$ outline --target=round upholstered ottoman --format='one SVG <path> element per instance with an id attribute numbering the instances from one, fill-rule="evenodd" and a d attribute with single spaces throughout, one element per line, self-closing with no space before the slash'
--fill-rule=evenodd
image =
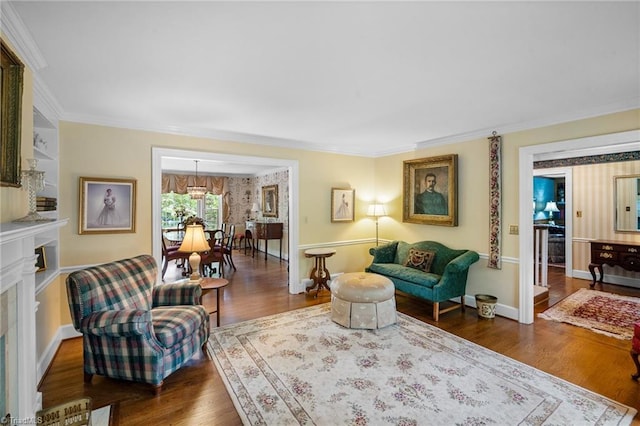
<path id="1" fill-rule="evenodd" d="M 347 328 L 372 329 L 381 328 L 396 323 L 395 288 L 391 280 L 386 277 L 372 273 L 359 272 L 357 273 L 345 273 L 336 277 L 331 283 L 330 287 L 332 295 L 331 300 L 331 320 Z"/>

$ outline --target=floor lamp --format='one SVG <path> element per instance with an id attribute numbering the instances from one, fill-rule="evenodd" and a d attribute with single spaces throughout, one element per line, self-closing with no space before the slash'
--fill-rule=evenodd
<path id="1" fill-rule="evenodd" d="M 378 221 L 379 217 L 386 216 L 386 212 L 385 207 L 383 204 L 372 204 L 368 206 L 367 216 L 375 217 L 376 229 L 376 246 L 378 246 Z"/>

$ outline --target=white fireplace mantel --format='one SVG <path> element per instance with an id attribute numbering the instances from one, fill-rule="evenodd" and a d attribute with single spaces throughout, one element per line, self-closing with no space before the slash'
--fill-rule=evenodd
<path id="1" fill-rule="evenodd" d="M 7 383 L 17 383 L 16 388 L 3 389 L 7 400 L 6 409 L 13 419 L 23 419 L 32 418 L 42 405 L 41 395 L 37 390 L 36 329 L 36 287 L 42 288 L 59 274 L 58 248 L 59 228 L 67 224 L 68 218 L 46 222 L 36 222 L 26 223 L 8 222 L 0 224 L 0 295 L 15 287 L 16 291 L 16 310 L 11 310 L 17 317 L 17 342 L 5 342 L 8 349 L 14 345 L 18 356 L 17 371 L 12 371 L 0 364 L 0 369 L 6 369 L 4 376 L 8 378 L 14 375 L 20 380 L 7 380 L 0 385 L 5 387 Z M 35 265 L 37 259 L 35 249 L 42 246 L 48 254 L 46 274 L 40 273 L 36 276 L 37 269 Z M 0 412 L 0 417 L 6 414 Z"/>

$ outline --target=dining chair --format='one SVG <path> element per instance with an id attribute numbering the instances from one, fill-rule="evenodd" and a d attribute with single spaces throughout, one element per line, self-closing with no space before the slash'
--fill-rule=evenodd
<path id="1" fill-rule="evenodd" d="M 225 234 L 225 238 L 223 246 L 223 252 L 225 260 L 229 263 L 234 270 L 237 270 L 232 258 L 233 246 L 234 239 L 235 235 L 235 224 L 230 224 L 228 230 L 229 232 Z"/>
<path id="2" fill-rule="evenodd" d="M 162 278 L 164 281 L 164 276 L 166 272 L 168 265 L 169 261 L 174 260 L 183 260 L 182 265 L 189 261 L 188 260 L 190 253 L 186 252 L 179 252 L 179 245 L 168 246 L 164 237 L 162 239 L 162 255 L 163 259 L 162 274 Z"/>
<path id="3" fill-rule="evenodd" d="M 217 263 L 220 270 L 220 276 L 224 278 L 224 270 L 223 266 L 224 262 L 224 255 L 221 246 L 217 244 L 217 239 L 221 233 L 220 229 L 215 231 L 205 231 L 210 248 L 210 250 L 201 254 L 200 273 L 201 271 L 202 276 L 211 276 L 215 269 L 212 265 Z"/>

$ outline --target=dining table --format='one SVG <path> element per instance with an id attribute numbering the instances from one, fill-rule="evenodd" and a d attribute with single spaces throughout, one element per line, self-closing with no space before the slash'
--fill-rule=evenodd
<path id="1" fill-rule="evenodd" d="M 181 243 L 184 237 L 185 233 L 186 232 L 182 230 L 179 230 L 175 231 L 167 231 L 163 233 L 163 237 L 169 242 L 173 245 L 176 245 Z"/>

